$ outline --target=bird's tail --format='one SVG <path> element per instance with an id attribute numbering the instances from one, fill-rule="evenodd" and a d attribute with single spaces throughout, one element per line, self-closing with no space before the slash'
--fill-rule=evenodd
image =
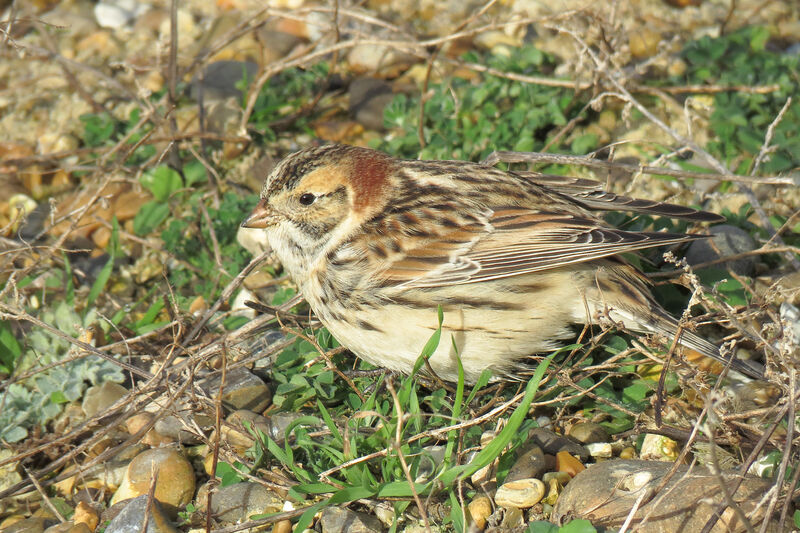
<path id="1" fill-rule="evenodd" d="M 691 331 L 682 329 L 678 342 L 683 346 L 701 355 L 717 361 L 732 370 L 756 379 L 764 379 L 764 369 L 762 365 L 754 361 L 738 359 L 732 356 L 723 356 L 718 347 L 702 337 Z M 658 320 L 654 323 L 647 324 L 654 332 L 673 337 L 679 328 L 678 322 L 672 317 L 663 313 L 657 313 Z"/>

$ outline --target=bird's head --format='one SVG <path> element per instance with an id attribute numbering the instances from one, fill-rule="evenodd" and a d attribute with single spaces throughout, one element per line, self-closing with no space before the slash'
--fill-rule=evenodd
<path id="1" fill-rule="evenodd" d="M 394 161 L 390 156 L 374 150 L 345 145 L 331 144 L 294 153 L 282 160 L 266 179 L 258 204 L 241 225 L 246 228 L 261 228 L 267 230 L 272 246 L 280 253 L 277 244 L 282 241 L 298 246 L 310 254 L 325 248 L 331 240 L 340 241 L 385 204 L 387 185 Z"/>

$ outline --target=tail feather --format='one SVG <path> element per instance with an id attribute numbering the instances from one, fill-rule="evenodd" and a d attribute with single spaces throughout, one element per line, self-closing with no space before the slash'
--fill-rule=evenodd
<path id="1" fill-rule="evenodd" d="M 742 360 L 734 357 L 726 357 L 721 354 L 718 347 L 707 340 L 691 331 L 685 330 L 681 330 L 681 335 L 678 341 L 681 345 L 697 352 L 702 355 L 715 360 L 735 371 L 755 379 L 764 379 L 764 371 L 763 366 L 753 361 Z M 649 325 L 654 331 L 669 336 L 673 336 L 678 329 L 678 322 L 670 316 L 660 315 L 658 323 Z"/>

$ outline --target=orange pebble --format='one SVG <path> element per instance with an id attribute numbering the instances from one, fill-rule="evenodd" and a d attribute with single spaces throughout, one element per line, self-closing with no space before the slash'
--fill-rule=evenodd
<path id="1" fill-rule="evenodd" d="M 567 451 L 562 451 L 557 453 L 556 458 L 556 470 L 559 471 L 568 473 L 572 477 L 585 470 L 585 466 L 576 458 Z"/>

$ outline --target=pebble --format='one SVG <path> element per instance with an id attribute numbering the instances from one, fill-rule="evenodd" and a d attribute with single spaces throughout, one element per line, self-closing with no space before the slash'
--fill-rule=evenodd
<path id="1" fill-rule="evenodd" d="M 717 479 L 705 468 L 693 466 L 690 476 L 688 466 L 681 466 L 658 495 L 651 494 L 674 465 L 660 461 L 616 460 L 602 462 L 592 466 L 575 477 L 563 490 L 556 503 L 550 518 L 554 523 L 562 523 L 565 518 L 590 520 L 595 527 L 607 529 L 617 529 L 625 521 L 634 505 L 638 505 L 638 510 L 634 515 L 632 524 L 638 523 L 647 515 L 647 531 L 661 532 L 678 531 L 700 531 L 716 507 L 725 500 Z M 747 474 L 733 497 L 744 513 L 756 524 L 763 519 L 763 505 L 758 511 L 759 502 L 773 483 Z M 733 484 L 733 479 L 741 477 L 740 473 L 724 474 Z M 719 522 L 716 529 L 729 530 Z M 734 518 L 726 512 L 722 520 Z M 735 531 L 745 530 L 736 525 Z"/>
<path id="2" fill-rule="evenodd" d="M 249 482 L 241 482 L 219 488 L 213 495 L 211 501 L 211 509 L 214 517 L 222 522 L 231 523 L 248 520 L 252 515 L 281 512 L 284 502 L 267 488 L 257 483 Z M 207 485 L 198 491 L 196 500 L 201 511 L 205 512 L 208 500 L 207 495 Z"/>
<path id="3" fill-rule="evenodd" d="M 95 18 L 98 24 L 102 27 L 115 29 L 120 28 L 132 22 L 138 16 L 148 10 L 147 4 L 136 0 L 104 0 L 95 5 L 94 10 Z"/>
<path id="4" fill-rule="evenodd" d="M 195 430 L 193 429 L 195 425 L 202 429 L 212 427 L 214 422 L 213 417 L 197 412 L 193 412 L 191 408 L 184 404 L 175 407 L 176 414 L 171 414 L 164 416 L 157 420 L 153 428 L 156 433 L 160 436 L 159 440 L 177 442 L 184 444 L 193 445 L 202 442 L 202 436 L 197 434 Z"/>
<path id="5" fill-rule="evenodd" d="M 130 463 L 120 486 L 112 498 L 111 504 L 148 494 L 154 472 L 157 476 L 154 496 L 172 516 L 176 515 L 178 509 L 191 501 L 195 488 L 195 480 L 194 473 L 191 463 L 175 448 L 158 448 L 145 451 L 136 456 Z"/>
<path id="6" fill-rule="evenodd" d="M 557 468 L 558 471 L 565 472 L 574 477 L 580 472 L 584 470 L 585 466 L 576 458 L 567 451 L 563 451 L 556 454 Z"/>
<path id="7" fill-rule="evenodd" d="M 237 240 L 238 244 L 248 251 L 251 255 L 256 256 L 271 248 L 266 236 L 266 232 L 260 229 L 246 228 L 240 227 L 237 232 Z"/>
<path id="8" fill-rule="evenodd" d="M 661 35 L 657 32 L 646 27 L 637 27 L 629 32 L 628 37 L 629 46 L 631 54 L 634 58 L 642 59 L 651 57 L 657 53 L 661 39 Z"/>
<path id="9" fill-rule="evenodd" d="M 488 517 L 492 515 L 493 509 L 491 500 L 485 496 L 476 496 L 468 505 L 469 516 L 471 517 L 477 527 L 481 530 L 485 528 Z"/>
<path id="10" fill-rule="evenodd" d="M 31 517 L 31 518 L 19 520 L 8 526 L 3 528 L 2 533 L 43 533 L 46 527 L 53 523 L 55 520 L 42 517 Z"/>
<path id="11" fill-rule="evenodd" d="M 382 525 L 376 517 L 344 508 L 340 507 L 328 507 L 323 510 L 319 520 L 322 533 L 373 533 L 377 531 L 383 531 Z"/>
<path id="12" fill-rule="evenodd" d="M 72 520 L 76 523 L 84 523 L 91 531 L 95 530 L 99 522 L 99 517 L 97 511 L 87 503 L 83 501 L 78 501 Z"/>
<path id="13" fill-rule="evenodd" d="M 418 483 L 426 483 L 442 463 L 445 455 L 446 447 L 441 445 L 431 445 L 423 447 L 422 453 L 419 460 L 419 465 L 417 471 L 417 476 L 415 480 Z"/>
<path id="14" fill-rule="evenodd" d="M 529 447 L 530 448 L 520 455 L 510 469 L 505 479 L 505 483 L 522 479 L 531 478 L 540 478 L 542 474 L 546 471 L 546 466 L 544 454 L 541 448 L 534 444 Z"/>
<path id="15" fill-rule="evenodd" d="M 549 484 L 553 479 L 562 485 L 562 486 L 567 484 L 573 478 L 566 472 L 547 472 L 542 476 L 542 480 L 545 484 Z"/>
<path id="16" fill-rule="evenodd" d="M 272 533 L 292 533 L 292 522 L 289 520 L 281 520 L 276 522 L 272 529 Z"/>
<path id="17" fill-rule="evenodd" d="M 727 256 L 751 251 L 756 249 L 757 245 L 748 232 L 736 226 L 722 224 L 710 228 L 711 239 L 696 240 L 691 243 L 685 254 L 685 258 L 690 265 L 695 265 L 718 259 Z M 729 268 L 737 274 L 750 277 L 754 275 L 758 261 L 757 256 L 750 256 L 710 266 L 713 268 Z M 712 241 L 719 253 L 713 248 L 710 241 Z"/>
<path id="18" fill-rule="evenodd" d="M 192 79 L 189 90 L 190 95 L 195 101 L 199 100 L 201 89 L 204 102 L 216 100 L 223 100 L 233 96 L 239 102 L 243 95 L 242 90 L 237 87 L 243 78 L 247 78 L 248 84 L 252 82 L 258 73 L 258 65 L 253 62 L 245 61 L 223 60 L 208 64 L 201 74 L 196 74 Z"/>
<path id="19" fill-rule="evenodd" d="M 505 483 L 498 488 L 495 497 L 495 502 L 498 506 L 505 507 L 527 508 L 532 506 L 539 502 L 544 497 L 546 488 L 544 484 L 541 480 L 533 478 L 529 478 Z"/>
<path id="20" fill-rule="evenodd" d="M 505 509 L 499 531 L 517 531 L 525 525 L 524 517 L 521 509 L 514 507 L 509 507 Z"/>
<path id="21" fill-rule="evenodd" d="M 599 458 L 609 458 L 613 456 L 613 448 L 611 444 L 606 442 L 595 442 L 597 443 L 586 444 L 586 447 L 592 457 Z"/>
<path id="22" fill-rule="evenodd" d="M 352 81 L 349 87 L 349 112 L 354 119 L 367 128 L 380 131 L 384 131 L 384 110 L 394 98 L 392 86 L 384 80 L 370 77 L 360 77 Z"/>
<path id="23" fill-rule="evenodd" d="M 88 527 L 85 523 L 75 523 L 71 520 L 52 526 L 44 530 L 44 533 L 92 533 L 93 530 Z"/>
<path id="24" fill-rule="evenodd" d="M 619 455 L 620 459 L 634 459 L 636 456 L 636 452 L 634 447 L 629 446 L 622 449 Z"/>
<path id="25" fill-rule="evenodd" d="M 124 507 L 111 521 L 105 529 L 103 533 L 142 533 L 146 511 L 148 511 L 148 495 L 143 495 L 122 503 Z M 171 523 L 158 500 L 154 499 L 150 502 L 146 533 L 177 533 L 178 531 Z"/>
<path id="26" fill-rule="evenodd" d="M 547 454 L 555 455 L 559 452 L 564 451 L 576 456 L 585 461 L 590 457 L 584 446 L 564 436 L 559 435 L 548 429 L 540 428 L 534 428 L 529 433 L 529 440 L 537 444 Z"/>
<path id="27" fill-rule="evenodd" d="M 585 445 L 591 443 L 606 442 L 610 439 L 607 430 L 599 424 L 588 421 L 582 421 L 571 426 L 568 432 L 568 436 L 573 438 L 581 443 Z"/>
<path id="28" fill-rule="evenodd" d="M 81 406 L 87 418 L 91 418 L 102 412 L 119 400 L 123 398 L 129 393 L 128 389 L 121 385 L 111 382 L 104 382 L 103 384 L 90 387 L 86 390 Z"/>
<path id="29" fill-rule="evenodd" d="M 264 382 L 245 368 L 239 367 L 228 372 L 226 376 L 226 382 L 223 390 L 222 401 L 225 407 L 233 410 L 246 409 L 258 413 L 262 412 L 271 404 L 271 391 Z M 203 388 L 210 396 L 215 397 L 220 387 L 222 374 L 218 373 L 201 384 Z"/>
<path id="30" fill-rule="evenodd" d="M 677 458 L 680 448 L 677 442 L 665 436 L 654 434 L 645 434 L 640 451 L 640 458 L 644 460 L 651 460 L 672 462 Z"/>

